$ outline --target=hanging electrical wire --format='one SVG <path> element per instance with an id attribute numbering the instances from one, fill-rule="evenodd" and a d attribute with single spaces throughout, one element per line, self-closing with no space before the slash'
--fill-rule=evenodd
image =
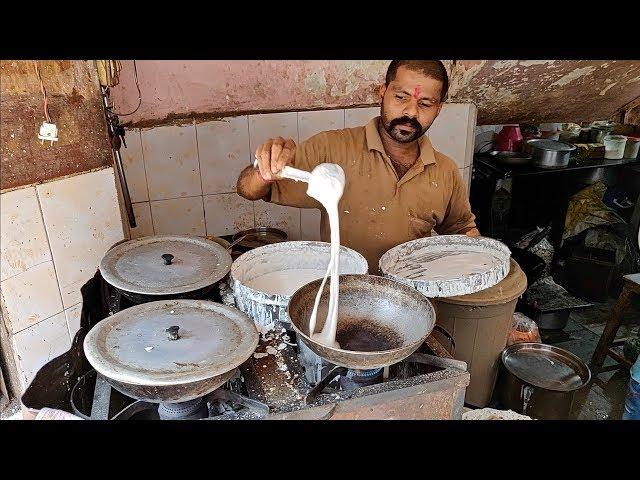
<path id="1" fill-rule="evenodd" d="M 138 79 L 136 60 L 133 60 L 134 72 L 135 81 L 138 94 L 138 104 L 135 109 L 131 112 L 125 113 L 114 112 L 111 108 L 105 107 L 108 112 L 114 115 L 121 116 L 126 116 L 131 115 L 137 112 L 141 105 L 141 92 Z"/>
<path id="2" fill-rule="evenodd" d="M 46 90 L 44 86 L 43 80 L 41 76 L 37 60 L 34 60 L 34 66 L 40 82 L 41 91 L 43 95 L 44 103 L 44 110 L 45 118 L 47 123 L 52 123 L 51 120 L 48 109 L 48 100 Z"/>

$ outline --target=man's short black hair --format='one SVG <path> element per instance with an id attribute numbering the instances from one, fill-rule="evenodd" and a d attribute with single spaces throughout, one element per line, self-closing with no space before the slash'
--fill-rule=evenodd
<path id="1" fill-rule="evenodd" d="M 444 65 L 440 60 L 393 60 L 390 64 L 387 71 L 385 81 L 386 87 L 395 79 L 398 68 L 402 66 L 410 70 L 424 74 L 426 76 L 442 82 L 441 101 L 445 101 L 448 92 L 449 84 L 448 74 Z"/>

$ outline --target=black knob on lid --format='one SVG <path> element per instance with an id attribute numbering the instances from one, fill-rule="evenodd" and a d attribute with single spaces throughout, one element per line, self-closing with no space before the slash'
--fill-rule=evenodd
<path id="1" fill-rule="evenodd" d="M 162 256 L 165 265 L 169 265 L 171 264 L 174 257 L 172 254 L 163 254 Z"/>
<path id="2" fill-rule="evenodd" d="M 179 326 L 170 326 L 165 330 L 168 334 L 168 339 L 171 340 L 176 340 L 180 338 L 178 334 Z"/>

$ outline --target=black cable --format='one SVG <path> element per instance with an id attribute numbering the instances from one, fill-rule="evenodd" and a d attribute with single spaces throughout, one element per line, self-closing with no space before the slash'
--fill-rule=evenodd
<path id="1" fill-rule="evenodd" d="M 136 108 L 132 112 L 126 113 L 120 113 L 112 111 L 110 108 L 106 107 L 106 110 L 110 113 L 114 115 L 121 116 L 126 116 L 131 115 L 137 112 L 141 105 L 141 91 L 139 85 L 137 70 L 136 62 L 137 61 L 133 60 L 135 80 L 138 93 L 138 104 Z"/>

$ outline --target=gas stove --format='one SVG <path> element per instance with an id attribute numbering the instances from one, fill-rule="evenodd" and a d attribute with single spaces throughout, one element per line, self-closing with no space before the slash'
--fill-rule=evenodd
<path id="1" fill-rule="evenodd" d="M 357 371 L 327 364 L 296 340 L 294 332 L 279 324 L 267 332 L 263 332 L 254 354 L 235 371 L 233 376 L 226 384 L 204 397 L 181 403 L 155 404 L 127 397 L 113 388 L 93 369 L 81 378 L 71 392 L 71 405 L 75 414 L 88 419 L 134 420 L 138 419 L 185 420 L 203 419 L 214 420 L 301 419 L 461 419 L 465 388 L 469 382 L 469 375 L 466 371 L 445 366 L 426 365 L 414 356 L 402 362 L 383 369 Z M 452 357 L 432 334 L 425 343 L 423 352 L 445 360 Z"/>
<path id="2" fill-rule="evenodd" d="M 253 354 L 235 370 L 227 382 L 206 396 L 181 403 L 151 403 L 126 396 L 114 388 L 88 364 L 81 342 L 92 324 L 103 317 L 96 310 L 88 314 L 69 351 L 42 367 L 22 398 L 23 407 L 34 412 L 45 406 L 65 410 L 87 419 L 114 420 L 158 419 L 162 420 L 195 419 L 222 420 L 293 419 L 460 419 L 466 390 L 470 377 L 467 371 L 451 365 L 452 357 L 434 330 L 419 351 L 432 357 L 428 364 L 423 363 L 418 352 L 398 364 L 376 370 L 350 370 L 331 364 L 316 355 L 297 339 L 289 324 L 276 323 L 261 332 L 258 345 Z M 133 305 L 109 287 L 102 293 L 107 317 Z M 83 303 L 93 304 L 98 301 L 100 279 L 98 274 L 83 289 Z M 207 298 L 229 305 L 234 299 L 222 289 Z"/>

